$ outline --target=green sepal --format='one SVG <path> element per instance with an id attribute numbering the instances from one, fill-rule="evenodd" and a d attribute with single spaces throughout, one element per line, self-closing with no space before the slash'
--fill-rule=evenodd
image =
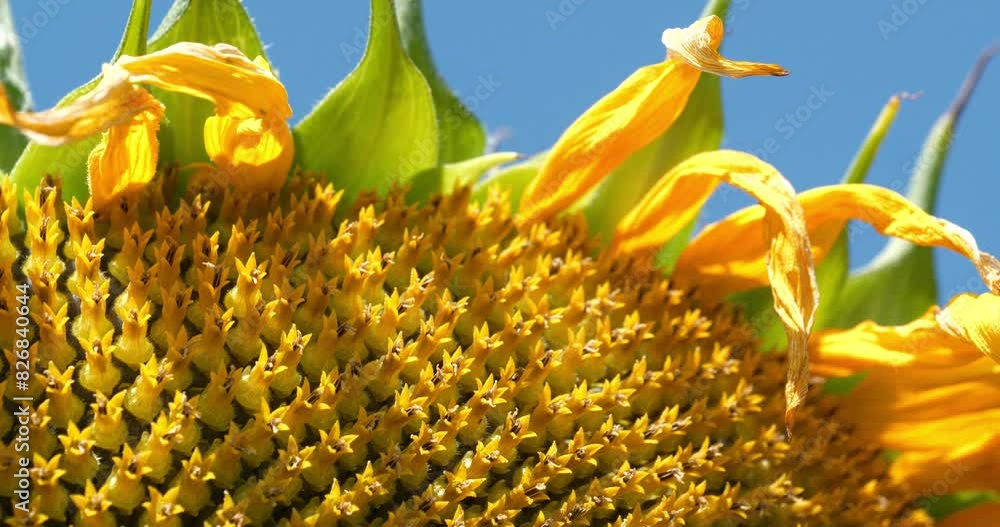
<path id="1" fill-rule="evenodd" d="M 830 327 L 851 327 L 864 320 L 871 320 L 883 325 L 905 324 L 923 315 L 929 308 L 937 303 L 938 290 L 935 278 L 934 256 L 930 248 L 918 246 L 893 238 L 874 259 L 859 272 L 848 277 L 837 296 L 836 305 L 824 322 Z M 943 171 L 957 124 L 964 109 L 992 54 L 996 52 L 996 47 L 981 55 L 950 108 L 935 123 L 927 137 L 917 160 L 907 194 L 908 199 L 929 213 L 933 214 Z"/>
<path id="2" fill-rule="evenodd" d="M 397 183 L 405 183 L 422 171 L 438 165 L 439 155 L 438 127 L 431 90 L 422 73 L 407 55 L 402 43 L 392 0 L 372 0 L 372 12 L 368 45 L 359 65 L 316 106 L 295 128 L 297 164 L 312 170 L 325 172 L 330 180 L 345 191 L 345 197 L 350 200 L 363 190 L 374 190 L 382 194 Z"/>
<path id="3" fill-rule="evenodd" d="M 521 156 L 513 152 L 498 152 L 477 157 L 428 169 L 415 176 L 411 181 L 408 196 L 410 202 L 423 202 L 437 192 L 450 192 L 462 186 L 471 185 L 478 181 L 486 172 L 500 165 L 517 160 Z"/>
<path id="4" fill-rule="evenodd" d="M 263 45 L 250 17 L 239 0 L 175 0 L 159 26 L 149 40 L 149 52 L 156 52 L 179 42 L 195 42 L 211 45 L 225 42 L 237 48 L 252 60 L 257 56 L 266 57 Z M 160 143 L 159 163 L 163 165 L 176 163 L 182 166 L 191 163 L 208 161 L 203 134 L 205 120 L 213 114 L 213 106 L 210 102 L 187 95 L 155 88 L 151 88 L 152 93 L 166 106 L 165 117 L 158 135 Z"/>
<path id="5" fill-rule="evenodd" d="M 486 134 L 481 124 L 475 116 L 448 87 L 445 81 L 435 68 L 426 36 L 422 12 L 422 0 L 395 0 L 395 4 L 402 42 L 414 64 L 419 68 L 430 86 L 438 120 L 439 148 L 440 163 L 445 164 L 474 158 L 483 154 L 486 143 Z"/>
<path id="6" fill-rule="evenodd" d="M 509 193 L 509 200 L 514 211 L 518 209 L 522 195 L 531 181 L 538 174 L 548 155 L 546 151 L 511 166 L 502 168 L 486 179 L 479 181 L 473 186 L 472 199 L 481 202 L 486 199 L 491 188 L 495 187 Z"/>
<path id="7" fill-rule="evenodd" d="M 951 515 L 966 509 L 976 506 L 991 503 L 1000 503 L 1000 494 L 993 491 L 968 491 L 958 492 L 941 496 L 934 496 L 924 499 L 927 501 L 926 510 L 935 520 L 940 521 Z"/>
<path id="8" fill-rule="evenodd" d="M 0 0 L 0 79 L 6 92 L 7 97 L 15 111 L 23 111 L 31 108 L 31 97 L 24 71 L 18 34 L 14 25 L 8 1 Z M 28 142 L 26 137 L 17 130 L 5 126 L 0 129 L 0 172 L 6 172 L 11 169 Z"/>
<path id="9" fill-rule="evenodd" d="M 713 14 L 725 20 L 727 16 L 731 2 L 731 0 L 709 0 L 703 9 L 701 17 Z"/>
<path id="10" fill-rule="evenodd" d="M 100 141 L 99 135 L 68 144 L 52 147 L 29 142 L 11 172 L 11 176 L 21 189 L 32 190 L 36 188 L 43 177 L 48 174 L 60 175 L 62 179 L 62 195 L 68 200 L 73 197 L 85 200 L 89 194 L 89 188 L 87 176 L 87 160 L 90 152 Z M 112 63 L 123 55 L 135 56 L 145 54 L 147 49 L 146 36 L 147 38 L 151 4 L 151 0 L 134 0 L 132 7 L 121 41 L 112 59 Z M 57 103 L 56 107 L 64 106 L 90 91 L 97 85 L 102 77 L 98 76 L 70 93 Z"/>

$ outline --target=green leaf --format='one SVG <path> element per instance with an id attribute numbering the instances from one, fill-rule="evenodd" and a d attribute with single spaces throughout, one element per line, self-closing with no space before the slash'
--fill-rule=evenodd
<path id="1" fill-rule="evenodd" d="M 11 176 L 21 189 L 34 190 L 46 174 L 53 174 L 61 176 L 63 183 L 63 196 L 67 199 L 74 197 L 85 199 L 89 194 L 87 179 L 87 159 L 90 152 L 99 141 L 99 135 L 69 144 L 53 147 L 29 143 L 21 155 L 11 172 Z M 146 51 L 146 41 L 151 5 L 151 0 L 134 0 L 121 41 L 113 57 L 112 62 L 123 55 L 143 55 Z M 75 90 L 59 101 L 56 107 L 61 107 L 75 100 L 95 87 L 100 79 L 100 75 Z"/>
<path id="2" fill-rule="evenodd" d="M 869 374 L 869 372 L 859 372 L 848 376 L 832 378 L 828 379 L 823 386 L 823 392 L 835 395 L 845 395 L 853 391 Z"/>
<path id="3" fill-rule="evenodd" d="M 503 168 L 487 179 L 480 181 L 473 186 L 472 199 L 481 202 L 485 200 L 491 188 L 495 186 L 500 189 L 509 192 L 512 210 L 517 210 L 524 191 L 529 183 L 536 176 L 546 159 L 548 152 L 543 152 L 515 165 Z"/>
<path id="4" fill-rule="evenodd" d="M 9 5 L 7 0 L 0 0 L 0 79 L 13 108 L 18 111 L 23 111 L 29 109 L 31 105 L 31 98 L 23 67 L 18 34 L 14 25 Z M 6 172 L 10 170 L 28 142 L 25 136 L 15 129 L 3 126 L 0 130 L 0 172 Z"/>
<path id="5" fill-rule="evenodd" d="M 871 320 L 884 325 L 895 325 L 907 323 L 923 315 L 929 308 L 937 303 L 937 288 L 933 255 L 931 248 L 917 246 L 894 238 L 866 267 L 846 280 L 837 299 L 836 308 L 828 316 L 827 325 L 833 327 L 851 327 L 864 320 Z M 953 104 L 934 124 L 918 157 L 907 194 L 908 199 L 933 215 L 942 174 L 956 126 L 988 62 L 998 48 L 994 48 L 982 54 L 968 76 Z"/>
<path id="6" fill-rule="evenodd" d="M 708 15 L 713 14 L 723 19 L 726 19 L 731 2 L 730 0 L 709 0 L 703 10 L 702 15 L 703 17 Z"/>
<path id="7" fill-rule="evenodd" d="M 436 192 L 449 192 L 461 186 L 474 184 L 486 172 L 502 164 L 510 162 L 520 158 L 519 154 L 512 152 L 497 152 L 458 162 L 431 168 L 420 173 L 413 178 L 408 196 L 409 201 L 424 201 Z"/>
<path id="8" fill-rule="evenodd" d="M 239 0 L 175 0 L 164 19 L 149 40 L 149 52 L 156 52 L 181 41 L 196 42 L 211 45 L 219 43 L 227 43 L 234 46 L 252 59 L 258 56 L 266 57 L 265 51 L 250 17 Z M 181 165 L 209 161 L 204 148 L 203 129 L 205 120 L 214 112 L 210 102 L 186 95 L 155 88 L 150 89 L 166 107 L 165 120 L 159 131 L 161 164 L 177 163 Z"/>
<path id="9" fill-rule="evenodd" d="M 989 503 L 1000 503 L 1000 495 L 992 491 L 964 491 L 941 496 L 936 496 L 924 499 L 928 502 L 926 509 L 933 518 L 939 521 L 944 519 L 948 516 L 968 508 L 979 505 Z"/>
<path id="10" fill-rule="evenodd" d="M 452 163 L 476 157 L 483 153 L 486 143 L 486 134 L 482 126 L 475 116 L 448 87 L 446 83 L 436 70 L 426 37 L 422 13 L 422 0 L 395 0 L 402 41 L 411 59 L 424 75 L 430 87 L 438 119 L 439 145 L 440 163 Z"/>
<path id="11" fill-rule="evenodd" d="M 360 65 L 330 92 L 294 130 L 298 163 L 309 170 L 324 171 L 330 180 L 345 190 L 346 198 L 351 199 L 363 190 L 371 189 L 383 193 L 397 183 L 404 183 L 420 172 L 438 165 L 439 153 L 438 128 L 431 91 L 421 72 L 408 57 L 401 41 L 392 0 L 372 0 L 372 13 L 368 45 Z"/>

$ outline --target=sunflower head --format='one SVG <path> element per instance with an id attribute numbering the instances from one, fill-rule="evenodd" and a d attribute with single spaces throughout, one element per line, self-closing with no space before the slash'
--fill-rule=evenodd
<path id="1" fill-rule="evenodd" d="M 990 491 L 992 430 L 966 415 L 960 451 L 920 432 L 940 425 L 950 399 L 997 382 L 996 294 L 1000 294 L 1000 265 L 966 232 L 891 191 L 859 182 L 866 168 L 856 163 L 846 184 L 797 193 L 778 170 L 753 156 L 694 139 L 681 150 L 693 153 L 666 165 L 625 204 L 599 212 L 647 152 L 666 148 L 691 121 L 715 126 L 696 100 L 719 106 L 716 77 L 787 76 L 783 67 L 722 57 L 724 3 L 714 4 L 691 26 L 664 31 L 665 60 L 639 69 L 579 116 L 547 153 L 506 168 L 517 154 L 484 152 L 484 130 L 434 72 L 423 34 L 419 2 L 374 0 L 369 46 L 357 69 L 293 129 L 287 95 L 239 3 L 179 2 L 147 44 L 148 2 L 136 1 L 120 51 L 95 80 L 49 111 L 28 112 L 0 91 L 0 120 L 33 140 L 0 186 L 0 346 L 5 347 L 0 462 L 3 513 L 11 525 L 537 525 L 932 525 L 922 484 L 944 454 L 976 467 L 960 488 Z M 958 252 L 973 262 L 992 292 L 958 299 L 907 325 L 830 329 L 822 260 L 846 247 L 844 227 L 859 218 L 886 235 Z M 686 239 L 701 206 L 722 183 L 743 190 L 759 202 Z M 829 379 L 869 369 L 870 376 L 847 395 L 834 395 L 809 369 Z M 862 149 L 870 159 L 899 106 L 894 96 Z M 406 125 L 407 134 L 379 135 L 365 121 L 375 107 L 383 127 Z M 203 23 L 223 13 L 248 22 L 229 29 Z M 46 170 L 75 158 L 87 177 Z M 785 335 L 779 350 L 767 351 L 764 342 L 771 327 Z M 885 371 L 886 365 L 918 373 L 900 380 Z M 934 389 L 925 406 L 911 404 L 928 385 Z M 752 295 L 766 298 L 766 310 L 754 309 Z M 953 127 L 964 102 L 949 110 Z"/>

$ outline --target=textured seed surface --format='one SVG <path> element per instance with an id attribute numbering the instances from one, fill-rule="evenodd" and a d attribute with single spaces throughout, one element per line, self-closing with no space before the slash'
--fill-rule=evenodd
<path id="1" fill-rule="evenodd" d="M 781 356 L 757 353 L 750 329 L 725 307 L 702 304 L 695 293 L 677 290 L 639 261 L 613 261 L 600 254 L 579 218 L 517 228 L 502 195 L 472 204 L 463 190 L 419 206 L 406 204 L 402 193 L 338 206 L 339 194 L 308 177 L 296 176 L 281 196 L 243 196 L 195 185 L 178 205 L 166 207 L 164 183 L 102 215 L 59 198 L 58 183 L 48 179 L 17 217 L 14 189 L 5 182 L 0 221 L 0 344 L 5 350 L 5 378 L 10 378 L 17 285 L 30 280 L 35 403 L 31 416 L 33 511 L 21 524 L 66 523 L 85 525 L 476 525 L 736 525 L 928 525 L 929 519 L 911 506 L 912 495 L 888 481 L 879 451 L 851 439 L 850 430 L 837 423 L 835 403 L 816 395 L 801 413 L 793 438 L 784 433 Z M 0 495 L 11 496 L 17 460 L 13 437 L 14 386 L 8 381 L 0 421 Z"/>

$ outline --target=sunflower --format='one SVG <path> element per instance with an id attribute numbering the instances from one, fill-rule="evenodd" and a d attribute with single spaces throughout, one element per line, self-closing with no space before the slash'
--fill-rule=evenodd
<path id="1" fill-rule="evenodd" d="M 5 351 L 4 411 L 0 412 L 2 512 L 10 525 L 538 525 L 932 525 L 936 516 L 927 496 L 980 491 L 976 505 L 945 521 L 988 521 L 996 470 L 1000 262 L 978 248 L 972 235 L 887 189 L 859 182 L 899 106 L 894 96 L 872 130 L 847 183 L 798 193 L 775 168 L 748 153 L 704 147 L 670 165 L 611 215 L 595 219 L 635 159 L 687 121 L 704 117 L 695 101 L 711 96 L 717 77 L 785 76 L 779 65 L 729 60 L 720 54 L 726 2 L 712 3 L 701 20 L 663 33 L 666 59 L 639 69 L 579 116 L 546 154 L 502 169 L 516 154 L 483 152 L 483 131 L 435 73 L 424 42 L 419 1 L 373 0 L 369 45 L 358 67 L 292 130 L 288 98 L 239 2 L 178 1 L 148 43 L 149 1 L 136 0 L 118 52 L 97 78 L 48 111 L 25 111 L 11 91 L 0 92 L 0 121 L 32 140 L 0 187 L 0 341 Z M 972 261 L 991 292 L 960 297 L 900 325 L 832 323 L 848 314 L 825 301 L 830 256 L 846 250 L 845 225 L 854 218 L 907 243 L 951 249 Z M 685 238 L 700 208 L 722 182 L 746 192 L 759 202 Z M 941 122 L 948 140 L 971 86 Z M 765 353 L 764 334 L 773 326 L 784 331 L 780 349 Z M 829 387 L 846 376 L 854 383 L 835 395 Z M 405 126 L 407 135 L 378 133 L 386 126 Z M 766 298 L 768 309 L 754 311 L 752 299 Z M 204 24 L 223 15 L 233 24 Z M 677 259 L 663 254 L 680 243 Z"/>

